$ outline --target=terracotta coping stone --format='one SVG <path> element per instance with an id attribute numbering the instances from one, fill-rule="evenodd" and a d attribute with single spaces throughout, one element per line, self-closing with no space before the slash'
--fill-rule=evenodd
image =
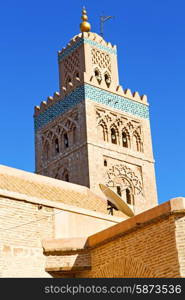
<path id="1" fill-rule="evenodd" d="M 164 203 L 150 209 L 133 217 L 119 223 L 93 235 L 89 236 L 87 243 L 87 247 L 90 248 L 95 247 L 100 244 L 107 242 L 112 239 L 113 239 L 118 236 L 120 236 L 130 231 L 136 230 L 141 227 L 148 223 L 154 222 L 155 220 L 168 215 L 176 213 L 185 213 L 185 198 L 181 197 L 177 197 L 179 198 L 174 198 Z"/>
<path id="2" fill-rule="evenodd" d="M 89 270 L 91 270 L 91 266 L 74 266 L 70 267 L 47 267 L 46 266 L 45 271 L 50 273 L 53 272 L 57 272 L 66 273 L 68 274 L 70 272 L 79 272 Z"/>
<path id="3" fill-rule="evenodd" d="M 55 239 L 46 239 L 42 240 L 42 245 L 45 253 L 46 252 L 60 252 L 77 251 L 84 250 L 87 241 L 87 237 L 83 237 L 85 238 L 73 238 Z"/>
<path id="4" fill-rule="evenodd" d="M 185 198 L 181 197 L 177 197 L 179 198 L 174 198 L 167 202 L 161 204 L 148 210 L 128 219 L 99 232 L 88 237 L 80 238 L 75 238 L 53 239 L 46 239 L 42 241 L 42 245 L 45 253 L 50 252 L 75 252 L 73 251 L 79 252 L 86 251 L 91 248 L 93 248 L 99 245 L 107 242 L 111 240 L 127 233 L 138 229 L 142 227 L 147 224 L 154 222 L 158 219 L 174 214 L 181 213 L 185 213 Z"/>

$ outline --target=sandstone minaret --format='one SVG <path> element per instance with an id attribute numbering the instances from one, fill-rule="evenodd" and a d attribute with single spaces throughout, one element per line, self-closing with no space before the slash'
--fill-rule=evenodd
<path id="1" fill-rule="evenodd" d="M 157 205 L 157 198 L 154 165 L 149 118 L 149 108 L 146 95 L 140 96 L 137 91 L 133 93 L 128 89 L 124 90 L 119 83 L 117 60 L 117 48 L 97 34 L 90 31 L 90 25 L 87 21 L 88 17 L 85 8 L 82 13 L 81 33 L 73 37 L 64 49 L 58 52 L 59 76 L 59 92 L 55 92 L 53 96 L 42 102 L 40 106 L 36 106 L 34 115 L 35 125 L 36 173 L 87 186 L 100 195 L 99 183 L 106 184 L 123 198 L 128 204 L 133 206 L 136 213 Z"/>

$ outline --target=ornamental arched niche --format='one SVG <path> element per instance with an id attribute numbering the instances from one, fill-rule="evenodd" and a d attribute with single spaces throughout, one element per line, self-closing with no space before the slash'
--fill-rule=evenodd
<path id="1" fill-rule="evenodd" d="M 69 181 L 69 173 L 67 165 L 67 163 L 66 161 L 63 165 L 58 167 L 53 170 L 53 176 L 51 177 L 65 181 Z"/>
<path id="2" fill-rule="evenodd" d="M 72 145 L 76 143 L 78 139 L 77 136 L 77 128 L 78 126 L 76 121 L 69 117 L 65 125 L 66 129 L 67 127 L 67 131 L 69 142 L 69 144 Z"/>
<path id="3" fill-rule="evenodd" d="M 142 184 L 140 179 L 139 178 L 132 169 L 123 164 L 118 164 L 120 165 L 115 165 L 108 169 L 106 175 L 106 183 L 108 187 L 109 187 L 117 193 L 129 204 L 134 205 L 135 203 L 135 196 L 139 195 L 140 193 L 142 196 Z"/>
<path id="4" fill-rule="evenodd" d="M 102 120 L 100 120 L 98 124 L 97 129 L 98 139 L 103 140 L 101 141 L 106 141 L 107 143 L 108 139 L 108 128 L 106 122 Z"/>
<path id="5" fill-rule="evenodd" d="M 100 266 L 96 272 L 92 277 L 97 278 L 97 277 L 102 278 L 154 278 L 158 277 L 156 270 L 152 268 L 148 265 L 144 263 L 141 259 L 130 257 L 124 256 L 122 256 L 118 258 L 117 257 L 113 258 L 108 262 Z"/>

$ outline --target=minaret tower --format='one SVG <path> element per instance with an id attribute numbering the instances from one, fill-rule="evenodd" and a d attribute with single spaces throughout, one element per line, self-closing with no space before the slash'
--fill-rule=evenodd
<path id="1" fill-rule="evenodd" d="M 34 115 L 35 125 L 36 173 L 75 183 L 89 187 L 98 194 L 102 196 L 99 183 L 105 184 L 119 194 L 128 204 L 133 206 L 136 213 L 157 205 L 157 198 L 153 155 L 151 139 L 149 116 L 149 108 L 146 95 L 140 96 L 138 92 L 133 93 L 128 89 L 124 90 L 119 83 L 117 60 L 117 49 L 96 33 L 90 32 L 91 27 L 84 7 L 82 13 L 81 33 L 73 37 L 66 47 L 58 52 L 59 76 L 59 92 L 55 92 L 53 97 L 48 97 L 47 101 L 42 101 L 40 106 L 36 106 Z"/>

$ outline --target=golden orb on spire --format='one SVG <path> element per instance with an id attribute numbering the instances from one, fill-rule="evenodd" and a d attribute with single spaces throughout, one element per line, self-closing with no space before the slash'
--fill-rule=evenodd
<path id="1" fill-rule="evenodd" d="M 82 12 L 82 16 L 81 18 L 83 22 L 80 24 L 80 28 L 81 32 L 89 32 L 91 28 L 91 27 L 90 23 L 87 22 L 88 18 L 87 13 L 85 8 L 84 6 Z"/>

